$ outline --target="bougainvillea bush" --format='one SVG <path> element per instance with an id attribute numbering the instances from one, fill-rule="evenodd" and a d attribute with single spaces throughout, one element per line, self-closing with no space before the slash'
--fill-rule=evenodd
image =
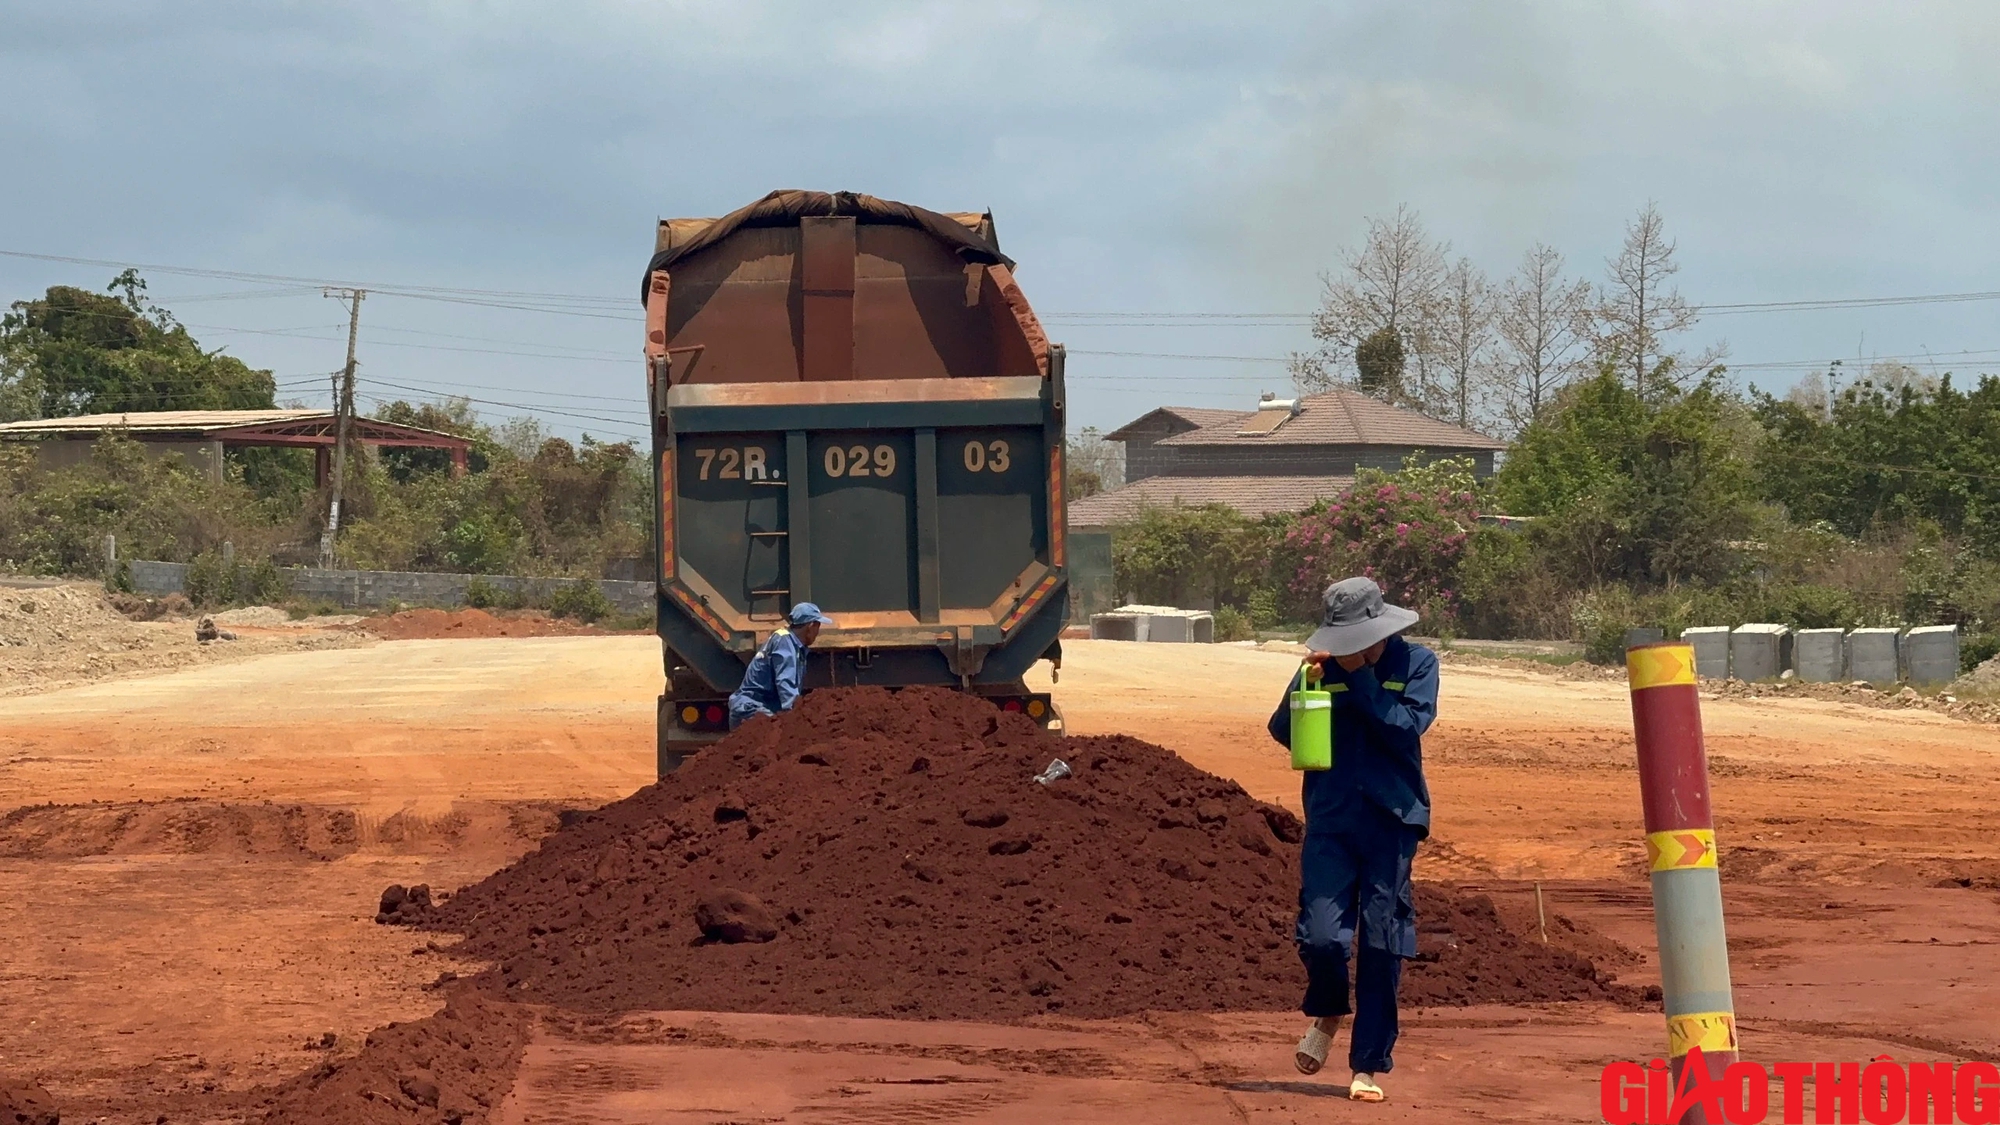
<path id="1" fill-rule="evenodd" d="M 1459 596 L 1453 581 L 1478 517 L 1471 461 L 1442 460 L 1423 465 L 1409 464 L 1395 476 L 1363 469 L 1353 487 L 1320 507 L 1303 514 L 1285 536 L 1285 553 L 1291 558 L 1289 591 L 1301 606 L 1316 606 L 1328 583 L 1352 575 L 1369 576 L 1381 585 L 1390 601 L 1419 611 L 1426 631 L 1449 631 L 1456 620 Z"/>

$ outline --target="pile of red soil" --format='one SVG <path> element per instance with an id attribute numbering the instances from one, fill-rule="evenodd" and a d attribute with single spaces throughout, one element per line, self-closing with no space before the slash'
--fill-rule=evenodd
<path id="1" fill-rule="evenodd" d="M 370 1033 L 359 1055 L 326 1063 L 273 1089 L 249 1112 L 272 1124 L 310 1121 L 318 1125 L 448 1125 L 487 1120 L 511 1086 L 528 1034 L 528 1015 L 520 1006 L 490 1000 L 461 987 L 438 1014 L 409 1023 L 393 1023 Z"/>
<path id="2" fill-rule="evenodd" d="M 0 1125 L 58 1125 L 59 1113 L 56 1104 L 45 1089 L 31 1080 L 8 1078 L 0 1075 Z"/>
<path id="3" fill-rule="evenodd" d="M 1007 1020 L 1053 1011 L 1092 1019 L 1152 1010 L 1267 1010 L 1294 1007 L 1305 982 L 1292 945 L 1300 826 L 1296 818 L 1160 748 L 1125 737 L 1054 738 L 1029 721 L 953 691 L 858 689 L 817 691 L 789 715 L 750 724 L 667 778 L 550 836 L 536 852 L 445 902 L 434 925 L 466 934 L 461 952 L 490 960 L 508 997 L 588 1010 L 683 1009 Z M 1588 962 L 1558 948 L 1520 941 L 1500 923 L 1490 902 L 1427 886 L 1419 894 L 1420 925 L 1432 934 L 1403 986 L 1409 1004 L 1626 998 Z M 754 941 L 717 941 L 696 924 L 697 905 L 714 917 L 727 889 L 758 899 Z M 1044 786 L 1032 780 L 1056 756 L 1069 761 L 1075 775 Z"/>
<path id="4" fill-rule="evenodd" d="M 473 607 L 450 611 L 426 608 L 405 610 L 386 615 L 370 617 L 348 627 L 387 640 L 556 636 L 605 634 L 607 630 L 572 620 L 552 617 L 539 611 L 507 611 L 497 614 Z"/>

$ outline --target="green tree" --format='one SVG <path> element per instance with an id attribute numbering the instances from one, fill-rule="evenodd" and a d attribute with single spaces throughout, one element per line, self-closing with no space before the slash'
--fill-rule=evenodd
<path id="1" fill-rule="evenodd" d="M 1502 511 L 1539 517 L 1533 533 L 1549 562 L 1562 568 L 1568 580 L 1586 587 L 1608 582 L 1627 582 L 1642 587 L 1721 581 L 1734 574 L 1741 560 L 1740 544 L 1757 524 L 1759 509 L 1752 470 L 1757 434 L 1754 419 L 1740 401 L 1709 378 L 1688 391 L 1662 386 L 1643 399 L 1608 366 L 1597 377 L 1572 387 L 1559 398 L 1557 408 L 1524 429 L 1491 487 Z"/>
<path id="2" fill-rule="evenodd" d="M 1131 522 L 1114 529 L 1113 568 L 1117 588 L 1144 603 L 1189 606 L 1199 603 L 1246 608 L 1252 596 L 1265 582 L 1273 546 L 1284 530 L 1283 519 L 1254 520 L 1222 504 L 1146 508 Z"/>
<path id="3" fill-rule="evenodd" d="M 480 422 L 468 398 L 450 397 L 439 402 L 414 404 L 399 399 L 383 405 L 372 415 L 376 420 L 450 434 L 470 439 L 473 444 L 467 455 L 467 466 L 471 472 L 484 472 L 502 448 L 500 441 L 490 428 Z M 384 447 L 380 454 L 385 469 L 396 481 L 405 482 L 422 473 L 448 473 L 452 465 L 449 450 Z"/>
<path id="4" fill-rule="evenodd" d="M 204 351 L 182 325 L 145 298 L 145 282 L 129 269 L 111 282 L 110 290 L 123 296 L 106 296 L 67 286 L 50 287 L 41 299 L 16 302 L 0 321 L 0 410 L 14 416 L 60 417 L 79 414 L 135 411 L 271 408 L 275 384 L 270 371 L 256 369 L 220 351 Z"/>
<path id="5" fill-rule="evenodd" d="M 1391 402 L 1398 401 L 1402 395 L 1405 360 L 1405 351 L 1400 333 L 1394 326 L 1384 326 L 1360 341 L 1353 352 L 1359 387 L 1365 394 Z"/>
<path id="6" fill-rule="evenodd" d="M 1851 537 L 1878 527 L 1928 521 L 1952 537 L 1961 537 L 1983 554 L 2000 559 L 2000 378 L 1984 376 L 1971 391 L 1959 391 L 1948 376 L 1933 389 L 1909 380 L 1894 388 L 1866 380 L 1842 392 L 1824 415 L 1801 404 L 1761 394 L 1755 408 L 1765 431 L 1758 458 L 1759 488 L 1800 522 L 1824 521 Z"/>
<path id="7" fill-rule="evenodd" d="M 1073 501 L 1120 487 L 1123 483 L 1123 449 L 1122 444 L 1106 440 L 1096 427 L 1087 426 L 1067 439 L 1064 462 L 1065 474 L 1065 499 Z"/>

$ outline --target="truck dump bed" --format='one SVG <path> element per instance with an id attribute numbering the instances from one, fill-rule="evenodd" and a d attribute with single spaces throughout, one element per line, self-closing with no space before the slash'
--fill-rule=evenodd
<path id="1" fill-rule="evenodd" d="M 1056 641 L 1068 615 L 1064 566 L 1062 349 L 1049 343 L 996 244 L 990 215 L 946 215 L 858 195 L 781 191 L 719 220 L 664 220 L 645 280 L 646 350 L 658 489 L 659 623 L 670 681 L 660 710 L 662 769 L 687 748 L 727 729 L 722 700 L 736 687 L 751 655 L 794 603 L 812 600 L 836 620 L 812 649 L 806 684 L 955 685 L 1052 723 L 1059 721 L 1047 697 L 1026 692 L 1021 675 L 1039 658 L 1060 659 Z"/>

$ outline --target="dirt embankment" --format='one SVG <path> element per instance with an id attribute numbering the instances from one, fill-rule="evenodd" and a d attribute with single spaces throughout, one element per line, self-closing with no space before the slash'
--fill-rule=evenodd
<path id="1" fill-rule="evenodd" d="M 85 583 L 25 589 L 0 587 L 0 695 L 27 694 L 275 653 L 368 644 L 365 637 L 318 628 L 261 629 L 235 626 L 236 640 L 198 643 L 193 619 L 132 620 L 112 606 L 99 587 Z"/>
<path id="2" fill-rule="evenodd" d="M 813 693 L 792 714 L 748 726 L 674 775 L 555 834 L 530 856 L 452 898 L 436 925 L 466 934 L 464 953 L 492 961 L 507 996 L 588 1010 L 656 1008 L 1004 1020 L 1051 1012 L 1096 1019 L 1152 1010 L 1286 1009 L 1297 1003 L 1304 977 L 1292 947 L 1299 821 L 1157 747 L 1125 737 L 1052 738 L 1030 722 L 954 692 L 863 688 Z M 1428 885 L 1419 890 L 1426 952 L 1405 978 L 1405 1000 L 1412 1005 L 1634 998 L 1588 961 L 1561 948 L 1519 941 L 1482 898 Z M 1033 778 L 1060 755 L 1075 772 L 1043 786 Z"/>
<path id="3" fill-rule="evenodd" d="M 353 631 L 388 640 L 608 635 L 619 631 L 553 616 L 539 610 L 491 611 L 475 608 L 452 610 L 420 608 L 360 619 L 348 627 Z"/>
<path id="4" fill-rule="evenodd" d="M 531 1016 L 523 1006 L 490 1000 L 470 988 L 460 988 L 450 993 L 445 1008 L 427 1019 L 388 1025 L 369 1034 L 360 1053 L 340 1061 L 330 1061 L 254 1100 L 262 1121 L 275 1125 L 309 1122 L 319 1125 L 447 1125 L 486 1121 L 507 1093 L 526 1042 Z"/>

